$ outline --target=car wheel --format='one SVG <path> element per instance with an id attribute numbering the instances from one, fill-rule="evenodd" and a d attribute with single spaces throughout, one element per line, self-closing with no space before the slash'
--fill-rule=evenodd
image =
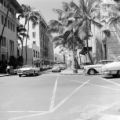
<path id="1" fill-rule="evenodd" d="M 96 73 L 94 69 L 90 69 L 88 72 L 89 75 L 95 75 L 95 73 Z"/>
<path id="2" fill-rule="evenodd" d="M 112 76 L 115 77 L 120 77 L 120 70 L 118 70 L 116 75 Z"/>
<path id="3" fill-rule="evenodd" d="M 19 75 L 20 78 L 22 75 Z"/>

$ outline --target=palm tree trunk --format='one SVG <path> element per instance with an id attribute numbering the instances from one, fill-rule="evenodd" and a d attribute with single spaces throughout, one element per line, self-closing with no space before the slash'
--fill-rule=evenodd
<path id="1" fill-rule="evenodd" d="M 23 40 L 21 43 L 22 45 L 21 56 L 23 56 Z M 23 39 L 24 41 L 24 36 Z"/>
<path id="2" fill-rule="evenodd" d="M 26 50 L 25 48 L 26 52 L 26 65 L 27 63 L 28 58 L 27 51 L 27 43 L 28 37 L 27 35 L 26 37 Z M 28 27 L 27 34 L 28 36 L 29 32 L 29 19 L 28 21 Z"/>
<path id="3" fill-rule="evenodd" d="M 23 56 L 23 44 L 25 36 L 23 34 L 22 46 L 21 56 Z M 27 24 L 24 24 L 24 29 L 26 25 Z M 27 36 L 26 35 L 26 37 L 27 37 Z"/>
<path id="4" fill-rule="evenodd" d="M 75 45 L 74 40 L 75 42 L 74 38 L 75 39 L 73 34 L 73 73 L 77 73 L 78 72 L 76 66 L 76 60 L 75 51 L 76 53 L 75 49 Z"/>
<path id="5" fill-rule="evenodd" d="M 88 38 L 87 37 L 86 43 L 87 41 L 87 50 L 88 56 L 89 58 L 91 63 L 93 64 L 93 61 L 91 56 L 89 50 Z"/>
<path id="6" fill-rule="evenodd" d="M 0 56 L 1 54 L 1 43 L 4 31 L 5 27 L 6 26 L 9 13 L 9 6 L 7 12 L 5 19 L 5 20 L 2 30 L 0 37 Z"/>
<path id="7" fill-rule="evenodd" d="M 86 26 L 87 30 L 86 28 L 87 37 L 86 41 L 87 45 L 87 50 L 88 56 L 90 60 L 90 61 L 93 65 L 93 61 L 89 51 L 89 42 L 88 44 L 89 36 L 89 31 L 90 27 L 89 29 L 90 26 L 88 22 L 89 22 L 86 18 L 86 24 L 87 28 Z"/>

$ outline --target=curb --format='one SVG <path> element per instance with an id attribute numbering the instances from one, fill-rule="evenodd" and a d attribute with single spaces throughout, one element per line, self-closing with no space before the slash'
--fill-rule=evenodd
<path id="1" fill-rule="evenodd" d="M 2 74 L 4 75 L 0 75 L 0 77 L 10 76 L 12 75 L 6 74 Z"/>

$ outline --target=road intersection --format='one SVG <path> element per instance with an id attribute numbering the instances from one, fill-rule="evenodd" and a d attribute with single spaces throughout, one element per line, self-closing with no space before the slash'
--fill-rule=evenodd
<path id="1" fill-rule="evenodd" d="M 50 74 L 47 74 L 36 77 L 24 77 L 20 78 L 17 76 L 8 76 L 3 79 L 0 78 L 0 94 L 2 98 L 0 100 L 0 116 L 1 120 L 56 120 L 67 120 L 65 119 L 74 120 L 106 120 L 108 119 L 104 117 L 110 116 L 119 117 L 120 108 L 117 106 L 120 106 L 120 78 L 112 79 L 106 79 L 99 76 L 98 76 L 70 75 Z M 8 95 L 11 94 L 12 96 Z"/>

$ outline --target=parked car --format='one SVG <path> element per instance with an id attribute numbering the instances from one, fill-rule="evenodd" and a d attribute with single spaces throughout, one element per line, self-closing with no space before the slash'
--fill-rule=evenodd
<path id="1" fill-rule="evenodd" d="M 17 74 L 17 71 L 22 67 L 19 66 L 14 69 L 13 70 L 14 73 L 12 74 Z"/>
<path id="2" fill-rule="evenodd" d="M 103 77 L 107 77 L 111 76 L 116 77 L 120 75 L 120 61 L 117 61 L 107 64 L 106 65 L 102 67 L 102 71 Z"/>
<path id="3" fill-rule="evenodd" d="M 20 77 L 23 75 L 28 75 L 26 76 L 31 75 L 38 75 L 40 71 L 40 68 L 34 66 L 28 65 L 23 66 L 22 68 L 18 69 L 17 73 L 19 76 Z"/>
<path id="4" fill-rule="evenodd" d="M 84 73 L 90 75 L 94 75 L 100 73 L 98 74 L 102 74 L 102 66 L 104 66 L 104 65 L 112 62 L 114 61 L 108 60 L 102 60 L 100 61 L 96 64 L 92 65 L 88 65 L 84 66 Z"/>
<path id="5" fill-rule="evenodd" d="M 60 69 L 62 70 L 66 69 L 66 65 L 64 64 L 59 64 Z"/>
<path id="6" fill-rule="evenodd" d="M 56 65 L 57 66 L 53 66 L 52 71 L 53 72 L 61 72 L 61 70 L 60 66 Z"/>

